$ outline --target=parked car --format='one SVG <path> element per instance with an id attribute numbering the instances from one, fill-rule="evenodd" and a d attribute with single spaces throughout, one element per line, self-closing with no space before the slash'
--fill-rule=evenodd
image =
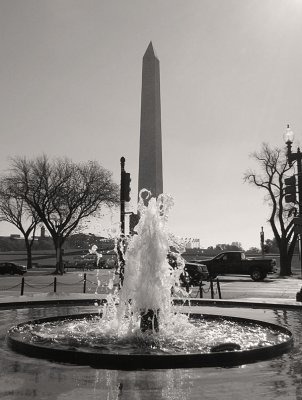
<path id="1" fill-rule="evenodd" d="M 206 266 L 202 264 L 193 262 L 186 262 L 185 265 L 184 270 L 184 274 L 181 274 L 180 278 L 182 283 L 186 286 L 198 286 L 201 282 L 202 281 L 208 280 L 209 276 L 208 270 Z"/>
<path id="2" fill-rule="evenodd" d="M 219 275 L 234 274 L 250 275 L 254 281 L 260 281 L 265 279 L 268 274 L 277 272 L 276 264 L 276 260 L 274 259 L 247 258 L 244 252 L 240 251 L 227 251 L 219 254 L 213 258 L 200 260 L 195 260 L 195 262 L 200 263 L 207 266 L 208 271 L 212 279 Z"/>
<path id="3" fill-rule="evenodd" d="M 26 273 L 27 272 L 27 268 L 26 266 L 10 262 L 1 262 L 0 265 L 0 274 L 10 274 L 12 275 L 17 274 L 22 275 Z"/>

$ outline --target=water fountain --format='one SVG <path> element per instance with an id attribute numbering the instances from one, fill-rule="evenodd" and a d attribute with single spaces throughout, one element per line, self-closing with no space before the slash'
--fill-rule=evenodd
<path id="1" fill-rule="evenodd" d="M 29 356 L 82 365 L 89 365 L 99 368 L 120 369 L 178 368 L 240 365 L 277 356 L 289 350 L 293 342 L 292 336 L 289 330 L 277 325 L 244 318 L 219 316 L 195 313 L 191 310 L 185 313 L 172 306 L 171 287 L 175 294 L 185 295 L 178 283 L 184 262 L 176 251 L 177 268 L 172 268 L 168 262 L 167 255 L 172 244 L 176 247 L 176 242 L 167 229 L 168 214 L 173 202 L 170 196 L 162 195 L 157 198 L 150 198 L 146 207 L 143 200 L 147 191 L 142 191 L 139 204 L 140 221 L 137 227 L 137 234 L 130 239 L 125 254 L 125 273 L 122 287 L 120 291 L 108 296 L 107 301 L 98 313 L 80 314 L 38 319 L 19 324 L 10 329 L 7 337 L 9 346 L 14 350 Z"/>

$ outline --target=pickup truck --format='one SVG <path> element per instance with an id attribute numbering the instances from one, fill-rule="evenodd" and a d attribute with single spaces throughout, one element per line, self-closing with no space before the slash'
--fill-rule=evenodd
<path id="1" fill-rule="evenodd" d="M 254 281 L 260 281 L 265 279 L 269 273 L 273 273 L 277 271 L 276 267 L 276 263 L 275 259 L 269 259 L 247 258 L 244 252 L 240 251 L 225 251 L 210 259 L 194 260 L 194 261 L 207 266 L 210 277 L 213 279 L 222 274 L 235 274 L 250 275 Z"/>

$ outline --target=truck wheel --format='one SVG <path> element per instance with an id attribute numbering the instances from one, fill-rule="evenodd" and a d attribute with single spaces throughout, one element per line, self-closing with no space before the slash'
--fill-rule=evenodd
<path id="1" fill-rule="evenodd" d="M 253 280 L 256 281 L 260 281 L 264 279 L 265 278 L 265 274 L 263 274 L 263 273 L 260 269 L 256 268 L 252 270 L 250 275 Z"/>

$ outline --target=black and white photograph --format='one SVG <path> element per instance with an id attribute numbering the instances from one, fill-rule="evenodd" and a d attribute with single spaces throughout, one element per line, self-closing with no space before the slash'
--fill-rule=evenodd
<path id="1" fill-rule="evenodd" d="M 0 398 L 4 400 L 265 400 L 302 399 L 302 148 L 302 0 L 0 0 Z"/>

